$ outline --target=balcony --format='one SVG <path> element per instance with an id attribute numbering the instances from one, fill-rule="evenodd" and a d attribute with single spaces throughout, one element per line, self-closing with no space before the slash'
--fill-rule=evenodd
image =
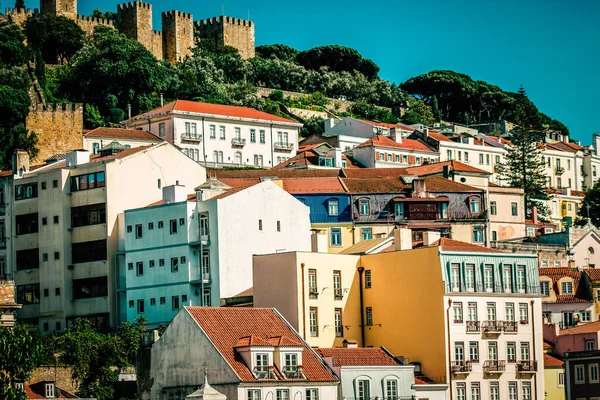
<path id="1" fill-rule="evenodd" d="M 451 366 L 451 370 L 453 374 L 467 374 L 471 372 L 472 370 L 472 365 L 470 361 L 452 361 Z"/>
<path id="2" fill-rule="evenodd" d="M 334 289 L 334 299 L 337 300 L 341 300 L 343 297 L 343 293 L 342 289 Z"/>
<path id="3" fill-rule="evenodd" d="M 210 274 L 209 272 L 204 272 L 206 273 L 202 273 L 202 279 L 203 283 L 210 283 L 211 279 Z"/>
<path id="4" fill-rule="evenodd" d="M 519 326 L 520 325 L 516 322 L 518 321 L 502 321 L 502 329 L 507 333 L 517 333 Z"/>
<path id="5" fill-rule="evenodd" d="M 287 379 L 306 379 L 303 373 L 303 367 L 301 366 L 284 366 L 282 370 L 282 371 L 284 375 Z"/>
<path id="6" fill-rule="evenodd" d="M 522 360 L 517 362 L 516 367 L 516 372 L 522 374 L 535 373 L 537 370 L 537 361 L 527 360 Z"/>
<path id="7" fill-rule="evenodd" d="M 274 367 L 272 366 L 255 366 L 252 372 L 257 380 L 277 380 L 276 375 L 274 371 Z"/>
<path id="8" fill-rule="evenodd" d="M 555 170 L 555 174 L 558 175 L 562 175 L 565 171 L 565 169 L 561 167 L 556 167 Z"/>
<path id="9" fill-rule="evenodd" d="M 210 243 L 210 235 L 207 233 L 203 234 L 201 233 L 200 237 L 200 241 L 203 246 L 208 246 Z"/>
<path id="10" fill-rule="evenodd" d="M 312 299 L 317 299 L 319 294 L 318 290 L 315 288 L 309 288 L 309 298 Z"/>
<path id="11" fill-rule="evenodd" d="M 231 139 L 231 146 L 235 148 L 242 148 L 244 147 L 246 143 L 246 139 L 244 138 L 235 138 L 235 137 Z"/>
<path id="12" fill-rule="evenodd" d="M 466 332 L 469 333 L 476 333 L 480 332 L 480 322 L 478 321 L 466 321 Z"/>
<path id="13" fill-rule="evenodd" d="M 483 321 L 482 324 L 482 329 L 484 333 L 501 333 L 502 331 L 502 325 L 500 321 L 496 321 L 495 320 L 491 321 Z"/>
<path id="14" fill-rule="evenodd" d="M 294 147 L 293 143 L 281 142 L 277 142 L 273 144 L 274 148 L 274 151 L 283 152 L 290 152 L 292 151 Z"/>
<path id="15" fill-rule="evenodd" d="M 197 143 L 202 141 L 202 136 L 198 134 L 194 133 L 183 133 L 181 136 L 181 141 L 184 142 L 197 142 Z"/>
<path id="16" fill-rule="evenodd" d="M 505 372 L 505 361 L 503 360 L 487 360 L 486 362 L 485 360 L 483 367 L 484 373 L 491 374 L 496 374 Z"/>

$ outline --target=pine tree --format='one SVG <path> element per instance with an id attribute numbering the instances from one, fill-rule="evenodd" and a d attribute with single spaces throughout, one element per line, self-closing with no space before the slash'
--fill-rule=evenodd
<path id="1" fill-rule="evenodd" d="M 511 133 L 511 145 L 507 147 L 507 151 L 504 163 L 500 165 L 500 176 L 508 182 L 510 186 L 524 188 L 524 205 L 526 218 L 531 218 L 533 205 L 538 207 L 538 215 L 543 219 L 547 214 L 547 208 L 543 200 L 547 200 L 545 166 L 541 154 L 542 150 L 536 136 L 530 131 L 537 126 L 537 110 L 528 98 L 525 90 L 521 85 L 515 100 L 514 122 L 518 125 Z"/>
<path id="2" fill-rule="evenodd" d="M 441 114 L 439 108 L 437 97 L 438 96 L 433 96 L 432 105 L 432 109 L 435 122 L 440 122 L 441 120 Z"/>

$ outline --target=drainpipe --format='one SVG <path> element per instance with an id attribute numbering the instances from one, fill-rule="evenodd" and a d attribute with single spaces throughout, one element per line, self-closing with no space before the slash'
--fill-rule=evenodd
<path id="1" fill-rule="evenodd" d="M 204 121 L 205 123 L 205 117 L 202 117 L 202 142 L 203 152 L 204 166 L 206 169 L 206 160 L 205 141 L 205 126 Z M 216 127 L 215 125 L 215 129 L 216 131 Z"/>
<path id="2" fill-rule="evenodd" d="M 205 306 L 204 301 L 203 293 L 204 291 L 203 267 L 202 262 L 202 254 L 203 250 L 201 236 L 200 234 L 199 241 L 200 243 L 198 255 L 200 274 L 201 291 L 200 292 L 200 305 L 204 307 Z M 198 218 L 199 220 L 199 216 L 198 214 Z"/>
<path id="3" fill-rule="evenodd" d="M 301 263 L 301 272 L 302 294 L 302 314 L 303 332 L 303 336 L 306 341 L 307 336 L 306 335 L 306 315 L 305 311 L 306 307 L 305 290 L 305 278 L 304 271 L 305 263 Z"/>
<path id="4" fill-rule="evenodd" d="M 361 341 L 362 347 L 365 347 L 365 329 L 364 312 L 363 289 L 363 278 L 364 266 L 363 268 L 362 266 L 357 268 L 359 275 L 359 284 L 360 304 L 361 326 Z"/>
<path id="5" fill-rule="evenodd" d="M 273 129 L 273 124 L 271 124 L 270 127 L 270 142 L 271 152 L 271 167 L 274 167 L 274 149 L 273 136 L 273 132 L 272 127 Z"/>
<path id="6" fill-rule="evenodd" d="M 452 305 L 452 299 L 448 299 L 448 307 L 446 311 L 446 316 L 447 320 L 446 324 L 447 334 L 447 339 L 448 343 L 447 350 L 448 362 L 451 363 L 451 352 L 450 327 L 450 312 Z M 448 378 L 449 388 L 449 400 L 453 400 L 452 377 L 452 372 L 450 367 L 449 370 Z"/>
<path id="7" fill-rule="evenodd" d="M 536 361 L 536 355 L 535 351 L 536 347 L 535 326 L 534 302 L 535 300 L 531 300 L 530 303 L 531 327 L 532 325 L 532 353 L 533 363 L 537 362 Z M 538 372 L 536 367 L 536 371 L 533 377 L 534 383 L 532 386 L 533 394 L 532 399 L 537 399 L 537 376 Z"/>

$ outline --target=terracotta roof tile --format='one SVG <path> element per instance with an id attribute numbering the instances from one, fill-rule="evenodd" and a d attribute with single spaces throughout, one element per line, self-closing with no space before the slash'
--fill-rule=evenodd
<path id="1" fill-rule="evenodd" d="M 249 335 L 251 336 L 246 336 L 239 339 L 238 342 L 233 346 L 236 347 L 248 347 L 250 346 L 255 347 L 253 346 L 260 347 L 269 347 L 273 346 L 272 344 L 265 340 L 260 338 L 253 335 Z"/>
<path id="2" fill-rule="evenodd" d="M 302 343 L 294 338 L 292 338 L 285 336 L 276 336 L 278 337 L 273 337 L 268 340 L 268 341 L 272 346 L 277 347 L 301 347 Z"/>
<path id="3" fill-rule="evenodd" d="M 349 193 L 357 194 L 368 193 L 400 193 L 412 188 L 408 185 L 401 180 L 397 178 L 362 179 L 348 178 L 341 178 L 342 181 Z"/>
<path id="4" fill-rule="evenodd" d="M 48 399 L 45 395 L 45 380 L 40 382 L 34 383 L 26 382 L 24 386 L 27 399 Z M 55 386 L 55 398 L 60 399 L 68 399 L 72 398 L 75 399 L 79 397 L 64 390 L 57 386 Z M 58 392 L 61 395 L 57 395 Z"/>
<path id="5" fill-rule="evenodd" d="M 591 333 L 595 333 L 600 332 L 600 321 L 591 322 L 582 324 L 571 328 L 565 329 L 561 329 L 559 334 L 560 336 L 567 335 L 573 335 Z"/>
<path id="6" fill-rule="evenodd" d="M 481 174 L 490 175 L 490 173 L 484 170 L 456 161 L 443 161 L 445 162 L 434 163 L 411 167 L 406 168 L 406 173 L 413 175 L 422 176 L 435 174 L 439 174 L 443 173 L 445 167 L 449 167 L 449 170 L 453 170 L 457 172 L 463 172 L 476 173 Z"/>
<path id="7" fill-rule="evenodd" d="M 84 136 L 89 138 L 94 137 L 101 137 L 119 139 L 140 140 L 160 142 L 164 140 L 145 130 L 135 129 L 126 129 L 116 128 L 100 127 L 86 132 Z"/>
<path id="8" fill-rule="evenodd" d="M 333 364 L 335 367 L 342 366 L 396 366 L 400 364 L 381 348 L 319 348 L 315 350 L 323 357 L 333 357 Z"/>
<path id="9" fill-rule="evenodd" d="M 557 294 L 555 303 L 588 303 L 592 302 L 585 286 L 585 284 L 580 284 L 582 277 L 582 272 L 576 269 L 565 267 L 550 267 L 548 268 L 539 268 L 538 271 L 540 277 L 549 277 L 552 281 L 552 287 L 555 293 Z M 558 285 L 558 281 L 564 277 L 569 277 L 573 279 L 573 295 L 558 294 L 560 293 Z"/>
<path id="10" fill-rule="evenodd" d="M 197 102 L 185 100 L 176 100 L 162 106 L 140 115 L 133 117 L 128 121 L 133 121 L 145 118 L 149 116 L 177 112 L 192 113 L 206 115 L 213 115 L 258 120 L 279 122 L 300 125 L 296 121 L 274 115 L 246 107 L 225 105 Z"/>
<path id="11" fill-rule="evenodd" d="M 384 178 L 399 177 L 407 174 L 406 168 L 368 168 L 350 169 L 346 168 L 342 170 L 342 172 L 344 177 L 349 178 Z"/>
<path id="12" fill-rule="evenodd" d="M 583 270 L 588 276 L 591 280 L 600 280 L 600 269 L 592 268 L 587 268 Z"/>
<path id="13" fill-rule="evenodd" d="M 219 178 L 219 181 L 231 187 L 232 188 L 247 187 L 261 182 L 259 178 L 255 178 L 235 179 Z"/>
<path id="14" fill-rule="evenodd" d="M 253 287 L 251 287 L 247 289 L 231 297 L 244 297 L 253 296 Z"/>
<path id="15" fill-rule="evenodd" d="M 402 143 L 398 143 L 386 136 L 377 135 L 372 138 L 356 146 L 356 148 L 369 147 L 375 147 L 394 148 L 408 150 L 415 150 L 425 152 L 429 152 L 433 153 L 434 151 L 429 147 L 422 142 L 418 140 L 408 139 L 402 139 Z"/>
<path id="16" fill-rule="evenodd" d="M 442 141 L 451 142 L 453 141 L 445 135 L 440 133 L 432 132 L 431 133 L 431 129 L 428 133 L 428 136 L 438 141 Z"/>
<path id="17" fill-rule="evenodd" d="M 544 367 L 546 368 L 551 367 L 561 367 L 564 365 L 564 361 L 563 361 L 555 356 L 548 354 L 544 354 Z"/>
<path id="18" fill-rule="evenodd" d="M 340 175 L 340 170 L 336 169 L 276 169 L 272 168 L 268 170 L 257 169 L 239 170 L 223 170 L 219 169 L 207 171 L 207 175 L 211 176 L 215 175 L 219 180 L 228 179 L 253 178 L 269 177 L 290 178 L 313 177 L 336 177 Z"/>
<path id="19" fill-rule="evenodd" d="M 309 381 L 316 381 L 331 382 L 337 380 L 322 361 L 281 316 L 273 309 L 249 308 L 205 307 L 187 307 L 183 309 L 193 318 L 240 378 L 242 382 L 256 382 L 254 376 L 234 347 L 241 338 L 252 335 L 265 341 L 278 336 L 285 336 L 299 341 L 302 345 L 303 373 Z"/>
<path id="20" fill-rule="evenodd" d="M 481 245 L 472 244 L 446 238 L 442 238 L 437 241 L 431 244 L 431 248 L 432 247 L 440 246 L 442 251 L 462 252 L 477 253 L 507 253 L 496 249 L 489 248 Z"/>
<path id="21" fill-rule="evenodd" d="M 283 187 L 288 193 L 293 194 L 327 193 L 347 193 L 339 178 L 327 178 L 283 178 Z"/>

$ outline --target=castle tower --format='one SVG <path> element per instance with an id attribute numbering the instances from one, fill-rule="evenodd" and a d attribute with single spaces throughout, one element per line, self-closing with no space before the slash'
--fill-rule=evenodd
<path id="1" fill-rule="evenodd" d="M 182 60 L 191 55 L 191 49 L 194 45 L 193 19 L 192 14 L 185 13 L 174 10 L 162 13 L 162 28 L 163 50 L 163 59 L 167 60 L 174 63 Z"/>
<path id="2" fill-rule="evenodd" d="M 255 42 L 254 23 L 251 21 L 223 16 L 213 18 L 195 22 L 195 27 L 197 32 L 201 38 L 214 40 L 218 46 L 229 46 L 237 48 L 242 58 L 247 59 L 255 56 Z"/>
<path id="3" fill-rule="evenodd" d="M 68 18 L 73 20 L 77 20 L 77 0 L 40 0 L 40 8 L 42 14 L 49 14 L 59 16 L 64 16 Z"/>
<path id="4" fill-rule="evenodd" d="M 124 34 L 127 38 L 135 40 L 139 42 L 157 57 L 155 50 L 154 52 L 152 21 L 152 5 L 138 1 L 119 4 L 117 10 L 117 27 L 120 32 Z M 162 42 L 159 51 L 160 56 L 162 56 Z"/>

